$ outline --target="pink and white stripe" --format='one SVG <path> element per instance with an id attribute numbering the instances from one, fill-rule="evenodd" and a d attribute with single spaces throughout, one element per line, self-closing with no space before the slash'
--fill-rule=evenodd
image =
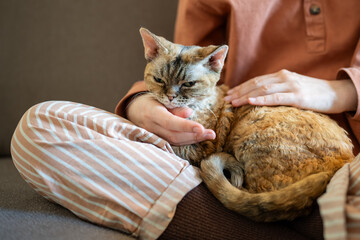
<path id="1" fill-rule="evenodd" d="M 31 108 L 24 114 L 13 135 L 11 149 L 14 163 L 23 178 L 42 196 L 63 206 L 79 217 L 98 224 L 123 231 L 141 239 L 155 239 L 159 237 L 173 217 L 177 203 L 192 189 L 201 182 L 197 169 L 175 155 L 167 142 L 151 133 L 114 114 L 92 107 L 77 103 L 58 101 L 49 101 L 37 105 Z M 324 239 L 360 239 L 360 155 L 351 163 L 346 165 L 337 172 L 329 184 L 326 192 L 318 201 L 324 225 Z"/>
<path id="2" fill-rule="evenodd" d="M 155 135 L 114 114 L 92 107 L 77 103 L 58 101 L 50 101 L 36 105 L 28 110 L 22 118 L 13 136 L 11 148 L 14 163 L 22 176 L 39 194 L 65 207 L 81 218 L 105 226 L 126 232 L 142 239 L 155 239 L 160 236 L 171 220 L 177 204 L 184 196 L 188 192 L 201 182 L 197 169 L 175 155 L 168 143 Z"/>
<path id="3" fill-rule="evenodd" d="M 360 239 L 360 153 L 354 161 L 343 166 L 334 176 L 330 182 L 325 193 L 318 200 L 321 214 L 324 226 L 324 237 L 329 240 L 348 239 Z"/>

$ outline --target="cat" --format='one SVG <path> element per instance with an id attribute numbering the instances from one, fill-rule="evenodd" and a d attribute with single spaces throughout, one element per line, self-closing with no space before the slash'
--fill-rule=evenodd
<path id="1" fill-rule="evenodd" d="M 175 154 L 201 168 L 201 176 L 210 191 L 228 208 L 256 221 L 268 222 L 293 219 L 310 213 L 314 202 L 325 190 L 328 182 L 338 169 L 353 159 L 352 144 L 345 131 L 326 115 L 286 106 L 271 107 L 246 105 L 236 108 L 224 100 L 228 87 L 224 86 L 217 86 L 228 50 L 227 45 L 202 47 L 196 46 L 185 46 L 173 43 L 142 27 L 140 31 L 143 42 L 147 64 L 145 68 L 144 80 L 150 95 L 168 108 L 183 107 L 193 108 L 193 112 L 189 119 L 201 123 L 204 127 L 215 131 L 217 139 L 184 146 L 172 146 Z M 225 177 L 224 171 L 230 173 L 229 178 Z"/>

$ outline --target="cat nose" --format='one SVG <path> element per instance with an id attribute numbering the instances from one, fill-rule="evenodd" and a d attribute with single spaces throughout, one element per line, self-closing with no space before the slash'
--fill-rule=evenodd
<path id="1" fill-rule="evenodd" d="M 176 98 L 177 95 L 175 94 L 173 95 L 168 95 L 168 99 L 171 101 L 175 98 Z"/>

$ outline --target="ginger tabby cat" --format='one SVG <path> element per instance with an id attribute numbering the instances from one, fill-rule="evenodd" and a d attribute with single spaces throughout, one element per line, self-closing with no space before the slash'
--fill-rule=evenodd
<path id="1" fill-rule="evenodd" d="M 184 46 L 172 43 L 161 37 L 155 35 L 142 27 L 140 31 L 143 41 L 147 63 L 144 76 L 146 85 L 150 94 L 167 108 L 188 107 L 194 110 L 189 119 L 199 122 L 206 128 L 216 131 L 216 139 L 185 146 L 173 146 L 174 152 L 194 165 L 201 167 L 201 175 L 208 188 L 226 207 L 256 221 L 265 221 L 290 220 L 309 213 L 314 202 L 325 190 L 327 183 L 338 169 L 354 158 L 352 151 L 353 146 L 345 131 L 328 117 L 322 114 L 290 107 L 261 107 L 248 105 L 236 108 L 223 100 L 228 87 L 217 85 L 228 49 L 227 45 L 202 47 L 194 46 Z M 224 174 L 224 168 L 231 174 L 229 181 Z"/>

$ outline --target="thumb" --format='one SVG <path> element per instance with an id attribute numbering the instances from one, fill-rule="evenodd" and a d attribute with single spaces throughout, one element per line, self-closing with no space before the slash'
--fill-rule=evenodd
<path id="1" fill-rule="evenodd" d="M 194 111 L 190 108 L 184 107 L 178 107 L 180 108 L 168 109 L 169 113 L 170 112 L 174 115 L 182 118 L 186 118 L 190 117 L 193 112 Z"/>

